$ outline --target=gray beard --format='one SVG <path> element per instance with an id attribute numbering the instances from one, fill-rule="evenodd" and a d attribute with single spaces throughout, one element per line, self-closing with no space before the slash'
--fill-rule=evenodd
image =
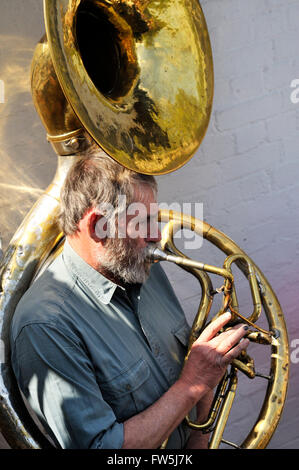
<path id="1" fill-rule="evenodd" d="M 149 276 L 151 263 L 146 260 L 146 255 L 145 250 L 137 250 L 135 245 L 134 240 L 120 239 L 108 239 L 105 246 L 105 252 L 104 256 L 98 256 L 99 271 L 103 272 L 107 271 L 113 278 L 121 280 L 124 284 L 131 284 L 144 283 Z"/>

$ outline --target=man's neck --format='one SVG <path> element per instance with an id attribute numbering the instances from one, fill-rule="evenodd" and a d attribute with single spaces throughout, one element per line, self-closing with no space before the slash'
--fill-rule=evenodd
<path id="1" fill-rule="evenodd" d="M 115 276 L 108 270 L 104 267 L 100 265 L 97 258 L 92 253 L 93 249 L 83 249 L 83 245 L 81 241 L 77 237 L 73 236 L 66 236 L 67 240 L 72 249 L 75 251 L 78 256 L 79 256 L 88 264 L 94 269 L 105 277 L 109 280 L 115 284 L 125 288 L 126 284 L 119 278 Z"/>

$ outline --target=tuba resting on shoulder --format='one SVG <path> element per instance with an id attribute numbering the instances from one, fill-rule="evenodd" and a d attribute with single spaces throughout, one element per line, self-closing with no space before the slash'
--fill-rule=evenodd
<path id="1" fill-rule="evenodd" d="M 37 273 L 46 266 L 61 249 L 64 240 L 57 223 L 60 190 L 68 170 L 79 154 L 95 143 L 121 164 L 137 172 L 155 175 L 165 174 L 177 170 L 192 157 L 202 141 L 209 123 L 213 97 L 213 61 L 208 31 L 202 10 L 197 0 L 174 0 L 159 2 L 152 0 L 44 0 L 46 34 L 36 47 L 32 64 L 32 93 L 35 106 L 47 132 L 47 137 L 58 157 L 57 171 L 53 181 L 33 207 L 13 237 L 1 262 L 0 322 L 1 338 L 5 345 L 5 361 L 1 364 L 0 385 L 0 429 L 11 448 L 45 448 L 52 445 L 28 411 L 17 385 L 10 363 L 9 328 L 17 304 Z M 265 345 L 271 356 L 270 373 L 264 376 L 268 383 L 266 394 L 257 420 L 244 442 L 238 445 L 243 448 L 262 448 L 266 447 L 279 421 L 286 396 L 288 377 L 288 339 L 282 311 L 276 296 L 264 275 L 249 257 L 227 236 L 206 223 L 180 213 L 160 211 L 160 222 L 167 222 L 164 230 L 160 250 L 152 250 L 148 255 L 154 260 L 168 260 L 179 265 L 198 279 L 201 287 L 201 299 L 190 337 L 190 347 L 207 322 L 214 296 L 219 291 L 224 297 L 218 316 L 229 309 L 232 313 L 232 324 L 245 321 L 250 327 L 247 337 L 253 342 Z M 190 426 L 203 432 L 211 432 L 210 448 L 217 448 L 224 441 L 223 433 L 237 388 L 238 370 L 252 379 L 260 375 L 255 369 L 253 359 L 245 353 L 233 362 L 230 370 L 219 385 L 208 420 L 200 425 L 185 418 Z M 176 248 L 173 239 L 176 232 L 183 228 L 194 230 L 226 254 L 222 268 L 190 260 Z M 240 313 L 231 266 L 237 265 L 249 281 L 253 302 L 253 312 L 248 318 Z M 214 289 L 209 273 L 223 277 L 223 284 L 220 289 Z M 268 325 L 266 330 L 256 323 L 263 310 Z"/>

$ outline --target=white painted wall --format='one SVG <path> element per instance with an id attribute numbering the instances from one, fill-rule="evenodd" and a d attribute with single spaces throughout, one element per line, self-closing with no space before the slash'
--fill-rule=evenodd
<path id="1" fill-rule="evenodd" d="M 202 0 L 213 48 L 215 72 L 215 97 L 210 125 L 203 143 L 196 156 L 178 172 L 158 178 L 161 202 L 203 202 L 204 219 L 234 239 L 254 260 L 271 282 L 285 313 L 292 353 L 291 374 L 287 401 L 282 419 L 269 447 L 276 448 L 299 448 L 299 366 L 296 339 L 299 339 L 299 323 L 297 310 L 299 276 L 297 266 L 299 247 L 298 237 L 299 179 L 298 151 L 299 139 L 299 104 L 292 103 L 290 97 L 293 90 L 290 86 L 293 79 L 299 78 L 299 0 Z M 4 248 L 25 214 L 42 189 L 51 181 L 56 164 L 56 157 L 45 139 L 45 133 L 32 104 L 29 79 L 30 63 L 35 45 L 44 32 L 42 2 L 38 0 L 3 0 L 1 4 L 0 27 L 0 78 L 5 84 L 5 103 L 0 102 L 0 127 L 1 145 L 0 204 L 3 211 L 0 227 Z M 264 382 L 261 378 L 253 382 L 240 376 L 240 389 L 226 434 L 227 439 L 238 441 L 249 432 L 264 394 Z M 187 318 L 191 321 L 198 303 L 199 291 L 197 283 L 175 267 L 167 266 L 167 270 L 185 309 Z M 221 264 L 225 256 L 204 245 L 197 253 L 187 253 L 205 262 Z M 246 284 L 240 277 L 239 299 L 244 311 L 250 313 L 252 309 Z M 259 360 L 256 369 L 267 371 L 268 358 L 263 347 L 253 351 Z"/>

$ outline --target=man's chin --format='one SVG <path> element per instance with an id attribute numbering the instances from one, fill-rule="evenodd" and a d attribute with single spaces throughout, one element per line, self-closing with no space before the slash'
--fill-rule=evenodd
<path id="1" fill-rule="evenodd" d="M 99 263 L 98 271 L 102 273 L 104 276 L 117 283 L 132 284 L 143 284 L 147 280 L 149 276 L 152 263 L 148 261 L 144 261 L 142 266 L 136 266 L 131 269 L 127 267 L 122 269 L 118 267 L 112 266 L 111 262 L 109 263 Z"/>
<path id="2" fill-rule="evenodd" d="M 123 277 L 123 282 L 125 282 L 127 284 L 142 284 L 146 282 L 149 277 L 150 271 L 150 266 L 149 269 L 144 269 L 143 272 L 139 272 L 137 273 L 135 272 Z"/>

